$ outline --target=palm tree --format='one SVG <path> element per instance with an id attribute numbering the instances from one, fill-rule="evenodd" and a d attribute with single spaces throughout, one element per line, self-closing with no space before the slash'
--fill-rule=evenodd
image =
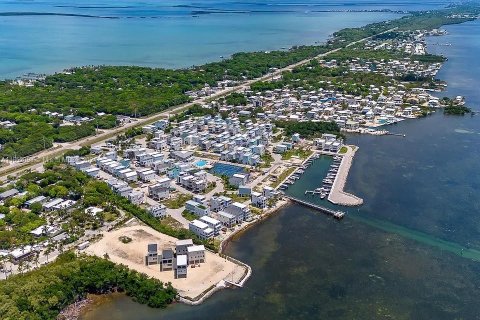
<path id="1" fill-rule="evenodd" d="M 34 258 L 34 262 L 37 268 L 38 268 L 39 260 L 40 253 L 39 251 L 35 251 L 35 254 L 33 260 Z"/>
<path id="2" fill-rule="evenodd" d="M 49 262 L 49 254 L 53 252 L 54 250 L 55 244 L 50 242 L 47 246 L 47 247 L 44 252 L 45 255 L 47 259 L 47 262 Z"/>
<path id="3" fill-rule="evenodd" d="M 58 245 L 58 249 L 60 253 L 63 253 L 64 249 L 64 245 L 61 241 Z"/>
<path id="4" fill-rule="evenodd" d="M 19 265 L 18 263 L 18 267 L 17 269 L 20 274 L 23 274 L 24 269 L 25 265 L 25 261 L 24 260 L 20 260 Z"/>
<path id="5" fill-rule="evenodd" d="M 5 256 L 0 256 L 0 269 L 2 269 L 5 275 L 5 279 L 7 278 L 6 263 L 7 257 Z"/>

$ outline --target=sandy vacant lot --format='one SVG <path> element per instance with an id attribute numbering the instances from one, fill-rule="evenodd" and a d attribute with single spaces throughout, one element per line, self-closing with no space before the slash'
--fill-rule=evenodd
<path id="1" fill-rule="evenodd" d="M 168 271 L 160 272 L 159 265 L 146 266 L 144 262 L 144 257 L 147 252 L 147 245 L 150 243 L 158 243 L 159 253 L 162 248 L 175 248 L 175 243 L 177 239 L 158 232 L 147 226 L 131 226 L 110 232 L 105 233 L 103 239 L 93 244 L 85 250 L 87 253 L 102 257 L 107 253 L 110 260 L 116 263 L 123 264 L 134 270 L 141 272 L 165 282 L 171 282 L 174 287 L 178 290 L 181 296 L 186 297 L 194 298 L 213 285 L 216 285 L 224 279 L 232 281 L 238 281 L 244 274 L 245 268 L 237 265 L 210 252 L 206 252 L 206 262 L 197 267 L 188 267 L 188 274 L 187 278 L 179 279 L 174 279 L 174 271 Z M 131 242 L 126 244 L 122 243 L 119 239 L 120 236 L 126 236 L 132 238 Z"/>

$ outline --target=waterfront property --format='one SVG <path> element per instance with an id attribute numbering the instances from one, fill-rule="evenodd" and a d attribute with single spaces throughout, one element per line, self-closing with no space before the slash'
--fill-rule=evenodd
<path id="1" fill-rule="evenodd" d="M 105 234 L 103 238 L 88 247 L 84 252 L 102 257 L 107 253 L 110 260 L 116 263 L 123 264 L 133 269 L 160 280 L 165 283 L 170 282 L 178 291 L 180 296 L 194 298 L 198 296 L 210 288 L 215 286 L 224 279 L 239 281 L 247 274 L 245 268 L 227 260 L 209 251 L 202 251 L 202 246 L 194 246 L 191 240 L 179 240 L 156 231 L 146 226 L 132 226 L 118 229 Z M 150 244 L 156 244 L 158 248 L 163 248 L 161 254 L 158 258 L 161 266 L 153 265 L 147 266 L 145 262 L 145 249 Z M 192 263 L 201 263 L 201 268 L 192 268 L 188 266 L 188 254 L 191 247 Z M 133 239 L 126 244 L 119 241 L 120 235 Z M 172 248 L 176 248 L 177 252 L 176 257 Z"/>

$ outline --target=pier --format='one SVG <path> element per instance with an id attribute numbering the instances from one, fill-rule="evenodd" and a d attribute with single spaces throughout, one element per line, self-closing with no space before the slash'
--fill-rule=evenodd
<path id="1" fill-rule="evenodd" d="M 388 135 L 393 136 L 406 137 L 406 136 L 405 134 L 395 133 L 388 132 L 388 133 L 385 134 Z"/>
<path id="2" fill-rule="evenodd" d="M 344 189 L 349 171 L 356 151 L 356 147 L 348 146 L 348 151 L 344 154 L 335 179 L 333 183 L 332 188 L 328 196 L 329 201 L 334 204 L 348 206 L 358 206 L 364 203 L 362 199 L 352 194 L 345 192 Z"/>
<path id="3" fill-rule="evenodd" d="M 291 196 L 285 195 L 283 195 L 287 198 L 292 201 L 303 205 L 314 209 L 324 213 L 332 216 L 336 219 L 338 220 L 342 219 L 345 215 L 345 213 L 341 211 L 330 209 L 322 206 L 307 202 Z"/>

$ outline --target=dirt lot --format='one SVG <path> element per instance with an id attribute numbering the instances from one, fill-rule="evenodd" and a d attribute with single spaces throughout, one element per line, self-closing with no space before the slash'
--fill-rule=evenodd
<path id="1" fill-rule="evenodd" d="M 110 232 L 105 233 L 103 238 L 86 249 L 86 253 L 102 257 L 107 253 L 110 260 L 116 263 L 123 264 L 134 270 L 141 272 L 165 282 L 171 282 L 174 287 L 178 290 L 181 296 L 186 297 L 194 298 L 213 285 L 217 284 L 224 279 L 232 281 L 237 281 L 243 276 L 245 269 L 210 252 L 206 252 L 206 262 L 194 267 L 189 265 L 187 278 L 174 279 L 174 271 L 166 271 L 160 272 L 160 265 L 154 265 L 146 266 L 144 262 L 144 257 L 147 252 L 147 246 L 150 242 L 158 244 L 159 252 L 164 248 L 175 248 L 175 243 L 177 239 L 158 232 L 147 226 L 131 226 Z M 120 235 L 129 237 L 133 240 L 126 244 L 119 240 Z"/>

